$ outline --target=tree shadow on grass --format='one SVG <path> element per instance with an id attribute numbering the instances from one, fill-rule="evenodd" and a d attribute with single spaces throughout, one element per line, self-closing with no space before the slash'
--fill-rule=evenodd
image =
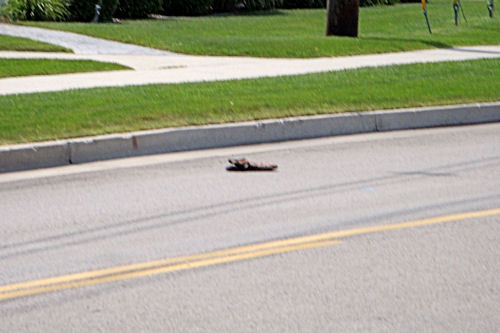
<path id="1" fill-rule="evenodd" d="M 232 12 L 216 13 L 209 15 L 212 17 L 230 17 L 234 16 L 238 17 L 251 16 L 283 16 L 287 14 L 282 11 L 277 9 L 273 9 L 275 10 L 269 10 L 257 11 L 259 10 L 251 11 L 238 11 Z"/>
<path id="2" fill-rule="evenodd" d="M 500 55 L 500 52 L 494 51 L 484 50 L 472 49 L 465 47 L 459 47 L 457 48 L 453 48 L 454 51 L 461 52 L 469 52 L 478 53 L 491 54 Z"/>
<path id="3" fill-rule="evenodd" d="M 179 15 L 150 15 L 148 19 L 157 20 L 161 20 L 174 21 L 182 19 L 183 20 L 196 20 L 202 18 L 213 18 L 236 17 L 242 17 L 249 16 L 247 17 L 262 16 L 283 16 L 287 14 L 282 11 L 275 9 L 276 10 L 258 11 L 243 11 L 227 12 L 213 13 L 205 15 L 195 15 L 191 16 Z"/>
<path id="4" fill-rule="evenodd" d="M 453 46 L 451 45 L 436 41 L 425 40 L 421 39 L 408 39 L 394 38 L 372 37 L 360 37 L 360 40 L 368 40 L 386 42 L 404 42 L 421 43 L 436 48 L 453 48 Z"/>
<path id="5" fill-rule="evenodd" d="M 440 42 L 417 39 L 395 39 L 391 38 L 373 37 L 361 37 L 360 40 L 373 40 L 378 41 L 376 40 L 387 42 L 391 41 L 404 42 L 413 42 L 420 43 L 431 46 L 434 48 L 443 49 L 450 49 L 454 51 L 461 52 L 468 52 L 490 54 L 500 54 L 496 51 L 484 50 L 480 50 L 467 47 L 468 46 L 455 47 L 451 45 Z"/>

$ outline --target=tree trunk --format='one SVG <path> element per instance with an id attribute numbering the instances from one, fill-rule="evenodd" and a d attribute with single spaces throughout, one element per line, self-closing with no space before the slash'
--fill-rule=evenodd
<path id="1" fill-rule="evenodd" d="M 327 22 L 326 35 L 328 36 L 332 35 L 341 36 L 358 37 L 359 0 L 327 0 Z"/>

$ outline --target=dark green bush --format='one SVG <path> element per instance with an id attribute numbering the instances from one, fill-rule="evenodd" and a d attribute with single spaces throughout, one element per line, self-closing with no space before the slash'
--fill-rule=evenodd
<path id="1" fill-rule="evenodd" d="M 3 14 L 10 20 L 23 20 L 46 21 L 61 21 L 66 19 L 69 15 L 65 0 L 10 0 L 3 6 L 2 10 Z"/>
<path id="2" fill-rule="evenodd" d="M 326 8 L 326 0 L 284 0 L 283 8 L 287 8 L 291 9 L 296 8 Z M 360 0 L 360 7 L 366 7 L 378 5 L 392 5 L 401 1 L 398 0 Z M 420 2 L 420 0 L 401 0 L 404 1 L 411 1 Z"/>
<path id="3" fill-rule="evenodd" d="M 72 21 L 91 22 L 95 15 L 95 6 L 100 1 L 96 0 L 71 0 L 69 6 L 70 18 Z M 111 21 L 118 4 L 118 0 L 102 0 L 102 4 L 101 9 L 99 20 L 101 22 L 107 22 Z"/>
<path id="4" fill-rule="evenodd" d="M 249 11 L 262 10 L 266 10 L 283 7 L 282 6 L 283 4 L 283 0 L 245 0 L 243 1 L 244 9 Z"/>
<path id="5" fill-rule="evenodd" d="M 213 7 L 212 8 L 213 0 L 163 0 L 163 9 L 165 14 L 170 16 L 172 15 L 176 15 L 195 16 L 204 15 L 212 13 Z"/>
<path id="6" fill-rule="evenodd" d="M 283 7 L 283 8 L 287 8 L 291 9 L 296 8 L 326 8 L 326 0 L 284 0 Z"/>
<path id="7" fill-rule="evenodd" d="M 150 14 L 157 14 L 161 12 L 162 6 L 162 0 L 119 0 L 118 8 L 115 13 L 115 16 L 121 18 L 146 18 Z"/>
<path id="8" fill-rule="evenodd" d="M 237 10 L 242 9 L 244 6 L 244 1 L 242 0 L 213 0 L 213 4 L 212 4 L 214 13 L 215 12 L 233 12 Z"/>
<path id="9" fill-rule="evenodd" d="M 66 7 L 66 2 L 63 0 L 26 0 L 26 20 L 45 21 L 61 21 L 66 19 L 70 15 Z"/>
<path id="10" fill-rule="evenodd" d="M 281 8 L 283 5 L 283 0 L 212 0 L 211 3 L 212 12 L 219 13 L 224 12 L 247 11 L 270 10 L 270 9 Z"/>
<path id="11" fill-rule="evenodd" d="M 6 4 L 4 4 L 0 7 L 2 16 L 11 21 L 21 20 L 25 20 L 26 18 L 26 5 L 24 0 L 11 0 Z"/>
<path id="12" fill-rule="evenodd" d="M 205 15 L 213 13 L 244 11 L 249 11 L 268 10 L 278 8 L 326 8 L 326 0 L 163 0 L 164 13 L 167 15 L 183 15 L 190 16 Z M 360 0 L 360 6 L 389 5 L 399 2 L 399 0 Z M 404 0 L 407 1 L 418 1 L 416 0 Z"/>
<path id="13" fill-rule="evenodd" d="M 400 2 L 399 0 L 360 0 L 360 7 L 367 7 L 379 5 L 393 5 Z"/>

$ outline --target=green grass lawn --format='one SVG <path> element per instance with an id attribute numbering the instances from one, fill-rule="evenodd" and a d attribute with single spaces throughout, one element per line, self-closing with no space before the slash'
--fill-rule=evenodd
<path id="1" fill-rule="evenodd" d="M 65 60 L 43 59 L 0 59 L 0 78 L 11 77 L 34 75 L 65 74 L 66 73 L 90 72 L 103 71 L 122 70 L 128 68 L 117 64 L 109 63 L 105 63 L 87 60 Z"/>
<path id="2" fill-rule="evenodd" d="M 233 122 L 260 119 L 354 111 L 476 102 L 499 101 L 500 97 L 500 59 L 460 62 L 425 64 L 372 68 L 317 74 L 246 80 L 166 85 L 157 85 L 68 91 L 52 93 L 0 96 L 0 144 L 28 142 L 128 131 L 169 127 Z"/>
<path id="3" fill-rule="evenodd" d="M 73 52 L 63 47 L 54 45 L 23 38 L 0 35 L 0 51 L 25 51 L 48 52 Z"/>
<path id="4" fill-rule="evenodd" d="M 332 56 L 377 53 L 465 45 L 500 44 L 500 21 L 498 17 L 492 19 L 488 17 L 485 0 L 461 0 L 468 24 L 461 19 L 459 26 L 454 25 L 452 0 L 431 0 L 428 6 L 429 16 L 433 32 L 432 36 L 428 32 L 420 4 L 410 4 L 361 8 L 360 15 L 360 38 L 325 37 L 326 10 L 285 10 L 249 15 L 233 15 L 187 18 L 173 18 L 165 20 L 150 20 L 124 21 L 120 24 L 50 23 L 30 22 L 26 24 L 76 32 L 103 38 L 190 54 L 223 55 L 239 55 L 265 57 L 309 57 Z"/>

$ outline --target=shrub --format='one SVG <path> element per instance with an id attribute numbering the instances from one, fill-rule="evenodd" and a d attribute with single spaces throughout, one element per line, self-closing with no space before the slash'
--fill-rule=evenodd
<path id="1" fill-rule="evenodd" d="M 213 9 L 212 5 L 214 0 L 164 0 L 163 5 L 164 13 L 167 15 L 177 15 L 196 16 L 210 14 Z"/>
<path id="2" fill-rule="evenodd" d="M 297 8 L 326 8 L 326 0 L 284 0 L 283 8 L 290 8 L 288 9 Z M 378 5 L 392 5 L 399 2 L 399 0 L 360 0 L 360 7 L 366 7 Z M 420 0 L 400 0 L 403 1 L 408 1 L 420 2 Z"/>
<path id="3" fill-rule="evenodd" d="M 18 20 L 22 20 L 26 19 L 26 7 L 24 1 L 20 0 L 10 0 L 7 4 L 4 3 L 0 8 L 2 16 L 9 20 L 13 21 Z"/>
<path id="4" fill-rule="evenodd" d="M 258 10 L 267 10 L 282 7 L 283 3 L 283 0 L 245 0 L 243 1 L 244 9 L 247 10 L 251 11 Z"/>
<path id="5" fill-rule="evenodd" d="M 213 8 L 214 12 L 232 12 L 240 10 L 250 11 L 265 10 L 283 7 L 283 0 L 213 0 Z"/>
<path id="6" fill-rule="evenodd" d="M 24 20 L 47 21 L 61 21 L 66 19 L 69 15 L 66 2 L 65 0 L 9 0 L 6 5 L 3 5 L 2 12 L 9 20 Z"/>
<path id="7" fill-rule="evenodd" d="M 71 0 L 69 6 L 70 18 L 72 21 L 91 22 L 95 15 L 95 6 L 100 1 L 96 0 Z M 99 20 L 101 22 L 107 22 L 111 21 L 118 4 L 118 0 L 102 0 L 102 4 L 101 9 Z"/>
<path id="8" fill-rule="evenodd" d="M 287 8 L 291 9 L 296 8 L 326 8 L 326 0 L 284 0 L 283 7 L 283 8 Z"/>
<path id="9" fill-rule="evenodd" d="M 61 21 L 66 19 L 69 15 L 69 11 L 67 9 L 65 0 L 26 0 L 26 20 L 49 21 Z"/>
<path id="10" fill-rule="evenodd" d="M 214 0 L 213 3 L 213 11 L 216 12 L 232 12 L 243 7 L 244 5 L 242 0 Z"/>
<path id="11" fill-rule="evenodd" d="M 122 18 L 146 18 L 150 14 L 160 13 L 162 8 L 162 0 L 119 0 L 118 8 L 115 13 L 116 16 Z"/>
<path id="12" fill-rule="evenodd" d="M 360 7 L 367 7 L 379 5 L 394 5 L 395 3 L 399 3 L 399 0 L 360 0 Z"/>

